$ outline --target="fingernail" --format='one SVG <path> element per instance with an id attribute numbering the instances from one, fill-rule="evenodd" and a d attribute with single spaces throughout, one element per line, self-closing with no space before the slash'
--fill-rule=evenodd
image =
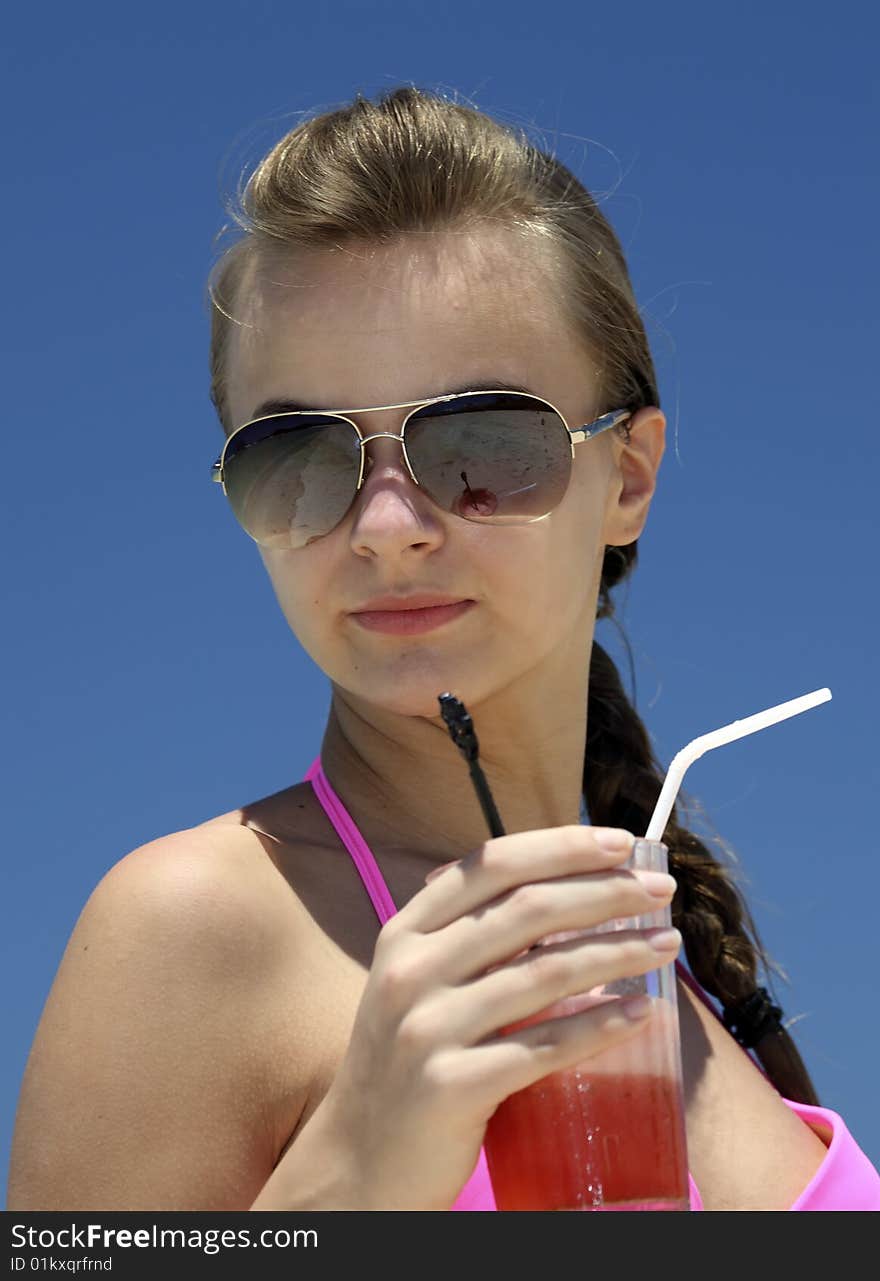
<path id="1" fill-rule="evenodd" d="M 621 1003 L 621 1011 L 626 1018 L 632 1021 L 637 1021 L 643 1019 L 652 1013 L 655 1007 L 655 1002 L 650 996 L 642 995 L 636 997 L 624 999 Z"/>
<path id="2" fill-rule="evenodd" d="M 677 887 L 677 883 L 673 877 L 665 873 L 650 871 L 641 871 L 637 874 L 647 892 L 653 896 L 660 898 L 666 898 L 673 894 Z"/>
<path id="3" fill-rule="evenodd" d="M 646 933 L 646 940 L 653 949 L 660 952 L 670 951 L 680 947 L 682 936 L 677 928 L 660 928 Z"/>
<path id="4" fill-rule="evenodd" d="M 593 833 L 596 841 L 602 849 L 610 853 L 631 852 L 634 842 L 634 836 L 625 830 L 606 828 L 595 828 Z"/>
<path id="5" fill-rule="evenodd" d="M 448 869 L 458 864 L 461 860 L 455 860 L 431 870 L 425 877 L 425 884 L 429 883 L 443 872 Z"/>

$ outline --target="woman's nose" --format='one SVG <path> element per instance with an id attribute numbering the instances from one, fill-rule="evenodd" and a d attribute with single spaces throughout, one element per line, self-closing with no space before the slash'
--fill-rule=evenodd
<path id="1" fill-rule="evenodd" d="M 443 536 L 432 499 L 422 487 L 414 482 L 403 455 L 401 440 L 383 436 L 364 443 L 364 471 L 361 487 L 353 507 L 349 536 L 354 549 L 359 552 L 395 556 L 415 545 L 424 550 L 438 546 Z"/>

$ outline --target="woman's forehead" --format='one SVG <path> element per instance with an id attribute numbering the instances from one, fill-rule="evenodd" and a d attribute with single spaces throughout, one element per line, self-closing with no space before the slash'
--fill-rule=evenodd
<path id="1" fill-rule="evenodd" d="M 470 232 L 401 237 L 387 245 L 366 245 L 355 242 L 323 250 L 295 251 L 275 248 L 253 255 L 243 274 L 236 301 L 237 319 L 270 332 L 283 327 L 308 331 L 318 325 L 345 333 L 365 328 L 397 327 L 414 323 L 422 314 L 443 325 L 467 323 L 469 317 L 495 316 L 517 326 L 535 319 L 549 320 L 560 309 L 555 295 L 556 262 L 543 245 L 534 244 L 508 229 L 483 229 Z M 524 305 L 510 307 L 516 299 Z"/>
<path id="2" fill-rule="evenodd" d="M 553 268 L 526 251 L 519 240 L 520 256 L 512 263 L 510 243 L 477 243 L 461 236 L 442 245 L 421 242 L 282 256 L 249 264 L 242 277 L 227 368 L 230 404 L 236 421 L 244 421 L 253 402 L 275 395 L 340 406 L 391 403 L 428 396 L 432 387 L 459 386 L 470 376 L 483 383 L 489 373 L 510 382 L 558 381 L 568 361 L 583 367 L 584 345 L 569 329 L 552 284 Z"/>

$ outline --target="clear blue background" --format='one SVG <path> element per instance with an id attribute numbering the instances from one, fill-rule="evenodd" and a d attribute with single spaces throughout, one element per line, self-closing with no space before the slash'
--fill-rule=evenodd
<path id="1" fill-rule="evenodd" d="M 300 780 L 320 744 L 330 687 L 288 631 L 257 554 L 207 475 L 223 438 L 208 399 L 206 279 L 223 215 L 220 194 L 299 118 L 406 82 L 446 90 L 509 122 L 528 125 L 599 195 L 625 246 L 657 361 L 669 443 L 636 574 L 619 607 L 635 653 L 637 703 L 665 765 L 685 742 L 709 729 L 827 684 L 833 702 L 699 761 L 686 781 L 738 855 L 763 941 L 792 978 L 777 989 L 824 1104 L 840 1111 L 873 1162 L 879 1163 L 876 907 L 878 903 L 877 491 L 876 8 L 864 4 L 570 4 L 482 3 L 160 3 L 139 8 L 109 4 L 15 6 L 6 19 L 1 89 L 5 134 L 2 481 L 5 873 L 0 968 L 6 1014 L 0 1075 L 0 1152 L 5 1179 L 17 1093 L 41 1010 L 75 921 L 98 880 L 131 849 Z M 629 678 L 625 652 L 603 622 L 603 635 Z"/>

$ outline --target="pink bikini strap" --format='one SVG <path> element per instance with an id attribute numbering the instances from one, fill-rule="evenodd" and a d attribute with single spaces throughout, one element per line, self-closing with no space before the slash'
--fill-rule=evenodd
<path id="1" fill-rule="evenodd" d="M 319 755 L 313 762 L 304 778 L 311 783 L 318 798 L 344 845 L 348 849 L 366 888 L 381 923 L 387 921 L 397 910 L 373 855 L 345 807 L 324 774 Z"/>

